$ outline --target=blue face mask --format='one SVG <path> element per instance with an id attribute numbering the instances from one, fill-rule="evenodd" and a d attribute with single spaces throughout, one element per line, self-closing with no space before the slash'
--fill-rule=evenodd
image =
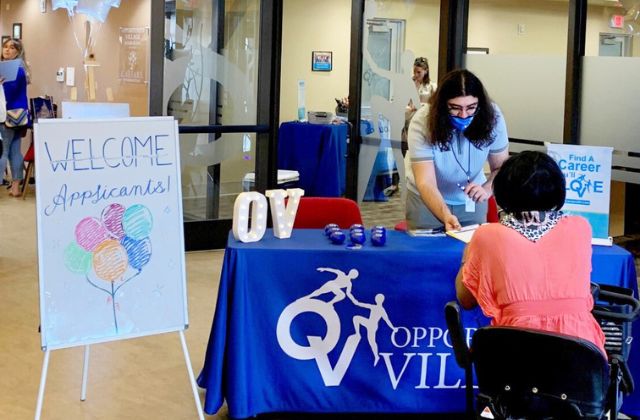
<path id="1" fill-rule="evenodd" d="M 467 118 L 464 118 L 452 115 L 449 115 L 450 121 L 454 128 L 462 132 L 467 129 L 472 122 L 475 115 L 468 116 Z"/>

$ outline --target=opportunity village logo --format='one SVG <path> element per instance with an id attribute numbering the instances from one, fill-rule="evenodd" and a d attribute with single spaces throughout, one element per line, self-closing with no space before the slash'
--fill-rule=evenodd
<path id="1" fill-rule="evenodd" d="M 276 330 L 278 343 L 286 355 L 297 360 L 314 360 L 326 387 L 339 386 L 349 367 L 358 348 L 372 355 L 372 364 L 374 369 L 385 368 L 392 389 L 396 390 L 401 382 L 415 389 L 447 389 L 464 387 L 463 382 L 464 372 L 455 363 L 449 331 L 439 325 L 423 325 L 401 326 L 397 324 L 398 320 L 390 317 L 385 308 L 385 296 L 380 293 L 376 294 L 373 302 L 364 302 L 352 293 L 353 282 L 365 282 L 356 268 L 345 272 L 335 268 L 319 267 L 316 271 L 334 276 L 317 289 L 287 305 L 278 318 Z M 323 337 L 307 335 L 304 343 L 296 342 L 291 334 L 291 325 L 298 316 L 308 319 L 307 314 L 317 314 L 327 326 Z M 338 314 L 335 303 L 347 300 L 352 304 L 364 310 L 364 315 L 350 315 L 353 328 L 348 327 L 348 335 L 342 348 L 336 348 L 341 337 L 341 317 L 345 316 L 342 310 Z M 425 307 L 431 313 L 426 319 L 433 318 L 436 323 L 441 323 L 440 308 L 437 312 Z M 469 343 L 476 328 L 465 328 L 466 339 Z M 425 321 L 425 316 L 411 316 L 416 322 Z M 331 356 L 336 365 L 331 365 L 329 354 L 335 354 L 338 358 Z M 384 324 L 379 332 L 383 320 L 391 330 L 390 335 Z M 379 342 L 386 350 L 379 351 Z M 365 334 L 367 340 L 361 340 Z"/>

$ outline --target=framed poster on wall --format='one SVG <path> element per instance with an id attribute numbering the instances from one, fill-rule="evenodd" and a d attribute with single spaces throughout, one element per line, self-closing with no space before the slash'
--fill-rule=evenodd
<path id="1" fill-rule="evenodd" d="M 332 71 L 332 51 L 312 51 L 312 71 Z"/>

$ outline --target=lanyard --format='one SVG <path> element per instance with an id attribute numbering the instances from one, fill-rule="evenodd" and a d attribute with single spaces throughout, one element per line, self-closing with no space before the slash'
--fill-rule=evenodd
<path id="1" fill-rule="evenodd" d="M 470 172 L 471 174 L 470 167 L 470 150 L 471 142 L 468 141 L 468 160 L 467 167 L 466 171 L 457 156 L 452 145 L 451 149 L 452 153 L 456 162 L 461 169 L 467 176 L 467 183 L 470 183 Z M 460 134 L 458 133 L 457 137 L 459 150 L 460 150 Z"/>

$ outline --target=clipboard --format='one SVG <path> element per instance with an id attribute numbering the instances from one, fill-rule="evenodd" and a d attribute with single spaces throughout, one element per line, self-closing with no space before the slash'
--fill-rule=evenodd
<path id="1" fill-rule="evenodd" d="M 481 225 L 477 224 L 465 226 L 458 230 L 451 231 L 447 231 L 446 234 L 465 243 L 469 243 L 473 235 L 477 229 Z"/>
<path id="2" fill-rule="evenodd" d="M 19 68 L 22 64 L 22 59 L 15 59 L 13 60 L 0 61 L 0 78 L 2 78 L 6 81 L 12 81 L 16 80 Z"/>

